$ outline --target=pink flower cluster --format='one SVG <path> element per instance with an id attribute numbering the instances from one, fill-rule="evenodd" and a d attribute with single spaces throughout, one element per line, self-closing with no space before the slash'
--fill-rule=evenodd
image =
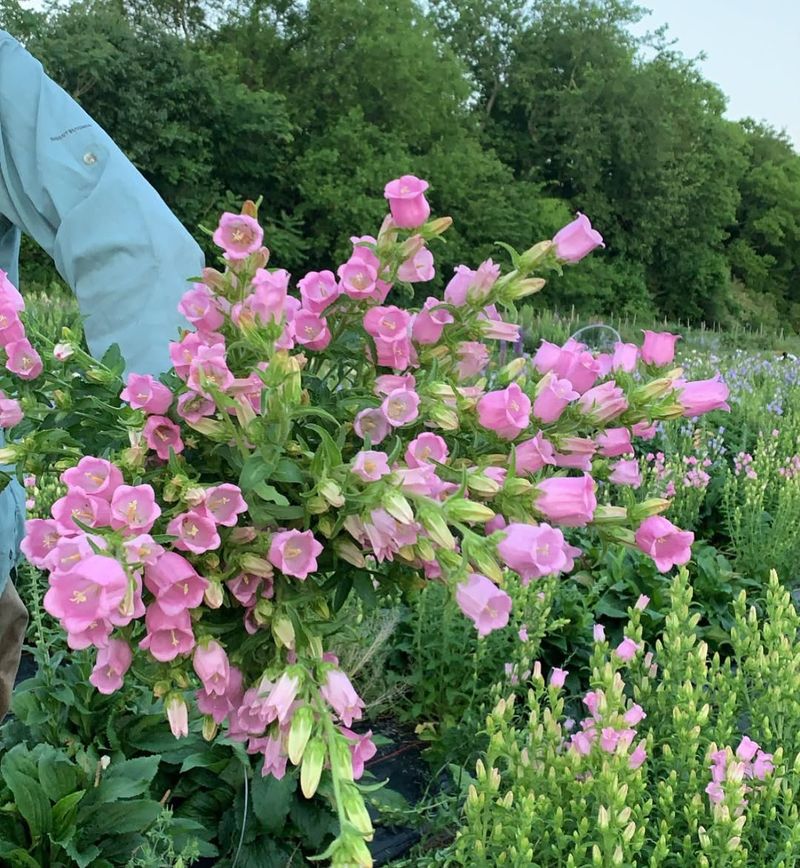
<path id="1" fill-rule="evenodd" d="M 720 804 L 725 798 L 725 783 L 740 784 L 745 780 L 754 780 L 763 781 L 774 769 L 772 754 L 765 753 L 756 742 L 744 735 L 734 754 L 729 747 L 711 753 L 711 780 L 705 790 L 712 805 Z M 734 808 L 737 816 L 743 811 L 747 803 L 745 798 Z M 744 786 L 744 794 L 752 788 Z"/>
<path id="2" fill-rule="evenodd" d="M 27 338 L 24 326 L 19 315 L 25 308 L 24 300 L 5 272 L 0 271 L 0 345 L 6 352 L 6 369 L 25 380 L 33 380 L 42 373 L 43 365 L 41 358 Z M 19 402 L 0 391 L 0 428 L 12 428 L 20 422 L 23 414 Z"/>
<path id="3" fill-rule="evenodd" d="M 753 461 L 753 457 L 750 453 L 740 452 L 734 457 L 734 471 L 736 476 L 743 475 L 752 480 L 757 479 L 757 474 L 755 470 L 752 466 Z"/>

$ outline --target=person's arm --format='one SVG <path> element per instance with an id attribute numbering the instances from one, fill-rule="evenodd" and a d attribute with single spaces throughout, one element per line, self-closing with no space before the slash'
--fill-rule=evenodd
<path id="1" fill-rule="evenodd" d="M 46 76 L 40 64 L 12 37 L 0 30 L 0 213 L 29 235 L 52 256 L 60 274 L 76 294 L 85 322 L 85 333 L 91 353 L 99 356 L 113 343 L 119 344 L 129 371 L 157 374 L 169 368 L 168 345 L 183 322 L 176 308 L 189 278 L 199 276 L 204 261 L 199 247 L 157 194 L 108 136 L 70 96 Z"/>

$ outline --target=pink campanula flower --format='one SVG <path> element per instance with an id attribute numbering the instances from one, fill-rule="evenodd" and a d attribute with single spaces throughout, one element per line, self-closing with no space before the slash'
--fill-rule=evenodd
<path id="1" fill-rule="evenodd" d="M 398 280 L 409 283 L 424 282 L 433 280 L 435 276 L 434 258 L 431 252 L 428 248 L 423 246 L 412 257 L 401 264 L 398 270 L 397 275 Z"/>
<path id="2" fill-rule="evenodd" d="M 398 227 L 402 229 L 413 229 L 422 225 L 428 218 L 430 214 L 430 207 L 424 195 L 429 186 L 427 181 L 420 179 L 413 175 L 405 175 L 386 184 L 384 191 L 384 197 L 388 200 L 393 222 Z"/>
<path id="3" fill-rule="evenodd" d="M 0 304 L 6 305 L 15 311 L 23 311 L 25 308 L 25 303 L 23 297 L 8 277 L 7 272 L 0 270 Z"/>
<path id="4" fill-rule="evenodd" d="M 78 534 L 59 538 L 55 546 L 45 559 L 43 566 L 52 572 L 68 572 L 79 562 L 91 556 L 96 553 L 89 541 L 88 535 Z M 105 540 L 98 537 L 93 540 L 95 544 L 104 548 L 107 544 Z"/>
<path id="5" fill-rule="evenodd" d="M 550 423 L 556 421 L 570 402 L 574 401 L 580 397 L 578 392 L 574 390 L 570 381 L 566 379 L 559 379 L 554 373 L 548 372 L 539 383 L 536 390 L 536 397 L 533 404 L 533 414 L 539 422 Z"/>
<path id="6" fill-rule="evenodd" d="M 570 527 L 586 526 L 592 519 L 597 505 L 594 479 L 587 473 L 580 477 L 555 477 L 543 480 L 537 484 L 539 493 L 534 504 L 536 509 L 548 519 L 558 524 Z"/>
<path id="7" fill-rule="evenodd" d="M 204 510 L 191 510 L 191 511 L 177 515 L 169 523 L 166 530 L 167 533 L 176 537 L 173 545 L 178 549 L 199 554 L 216 549 L 220 546 L 221 541 L 214 518 Z"/>
<path id="8" fill-rule="evenodd" d="M 468 292 L 473 283 L 476 278 L 476 272 L 464 265 L 459 265 L 454 270 L 454 275 L 446 286 L 444 296 L 445 302 L 454 306 L 461 307 L 467 303 Z"/>
<path id="9" fill-rule="evenodd" d="M 335 669 L 328 672 L 325 682 L 320 689 L 321 695 L 341 719 L 345 726 L 350 727 L 354 719 L 361 719 L 365 705 L 354 689 L 347 675 L 340 670 Z"/>
<path id="10" fill-rule="evenodd" d="M 0 428 L 7 429 L 12 428 L 21 422 L 23 417 L 23 412 L 20 403 L 15 399 L 8 397 L 0 390 Z"/>
<path id="11" fill-rule="evenodd" d="M 411 321 L 409 313 L 395 306 L 387 306 L 385 307 L 373 307 L 364 315 L 363 323 L 365 330 L 374 338 L 388 343 L 407 339 Z"/>
<path id="12" fill-rule="evenodd" d="M 572 263 L 578 262 L 596 248 L 605 246 L 601 234 L 593 228 L 588 217 L 578 211 L 576 218 L 557 232 L 553 239 L 556 257 L 563 262 Z"/>
<path id="13" fill-rule="evenodd" d="M 387 341 L 380 338 L 375 338 L 375 346 L 378 356 L 376 361 L 378 365 L 391 368 L 397 371 L 405 370 L 409 365 L 417 363 L 416 352 L 408 334 L 403 334 L 397 340 Z M 371 360 L 371 348 L 367 348 L 367 355 Z"/>
<path id="14" fill-rule="evenodd" d="M 225 212 L 221 216 L 218 226 L 213 235 L 213 240 L 215 244 L 223 249 L 226 257 L 230 260 L 235 261 L 243 260 L 260 248 L 263 240 L 263 230 L 256 220 L 248 215 Z"/>
<path id="15" fill-rule="evenodd" d="M 649 423 L 642 421 L 631 426 L 631 431 L 633 435 L 647 441 L 654 439 L 657 432 L 657 422 Z"/>
<path id="16" fill-rule="evenodd" d="M 192 564 L 181 555 L 174 552 L 167 551 L 158 558 L 154 564 L 146 565 L 144 573 L 144 585 L 154 594 L 161 611 L 167 616 L 175 616 L 184 611 L 198 607 L 201 603 L 208 584 L 207 580 L 198 574 Z"/>
<path id="17" fill-rule="evenodd" d="M 243 606 L 247 608 L 255 606 L 261 590 L 262 581 L 261 577 L 246 573 L 242 573 L 227 581 L 227 586 L 237 601 Z"/>
<path id="18" fill-rule="evenodd" d="M 300 532 L 296 530 L 273 533 L 268 556 L 270 563 L 286 575 L 292 576 L 301 580 L 305 580 L 309 574 L 318 569 L 316 557 L 322 553 L 323 547 L 313 536 L 311 531 Z"/>
<path id="19" fill-rule="evenodd" d="M 456 600 L 463 613 L 473 621 L 478 631 L 479 636 L 485 636 L 493 630 L 505 627 L 508 622 L 512 604 L 510 596 L 482 574 L 472 573 L 465 582 L 460 583 L 456 590 Z"/>
<path id="20" fill-rule="evenodd" d="M 6 347 L 11 344 L 25 339 L 25 331 L 24 326 L 17 312 L 5 302 L 0 301 L 0 346 Z"/>
<path id="21" fill-rule="evenodd" d="M 366 763 L 376 755 L 377 751 L 377 747 L 372 739 L 372 729 L 363 734 L 358 734 L 345 727 L 340 727 L 340 732 L 348 739 L 353 769 L 353 777 L 355 781 L 362 777 Z"/>
<path id="22" fill-rule="evenodd" d="M 184 699 L 180 696 L 176 694 L 172 694 L 167 700 L 165 704 L 165 708 L 171 731 L 175 738 L 179 738 L 188 736 L 188 707 Z"/>
<path id="23" fill-rule="evenodd" d="M 611 465 L 612 471 L 608 480 L 615 484 L 632 486 L 635 489 L 640 487 L 642 480 L 638 460 L 634 459 L 622 459 L 615 462 Z"/>
<path id="24" fill-rule="evenodd" d="M 358 453 L 355 458 L 352 465 L 352 472 L 364 481 L 369 482 L 374 482 L 391 473 L 388 463 L 388 457 L 385 452 L 366 450 Z"/>
<path id="25" fill-rule="evenodd" d="M 166 416 L 150 415 L 147 420 L 143 430 L 144 437 L 148 447 L 156 452 L 157 456 L 163 460 L 169 460 L 171 452 L 177 454 L 183 451 L 184 446 L 180 433 L 180 428 Z"/>
<path id="26" fill-rule="evenodd" d="M 616 457 L 634 452 L 631 440 L 630 431 L 626 428 L 609 428 L 599 433 L 596 438 L 596 442 L 599 448 L 600 454 L 606 457 Z"/>
<path id="27" fill-rule="evenodd" d="M 512 383 L 506 389 L 487 393 L 478 401 L 477 410 L 480 424 L 485 428 L 495 431 L 500 438 L 512 440 L 530 425 L 531 401 L 516 383 Z"/>
<path id="28" fill-rule="evenodd" d="M 471 341 L 458 343 L 456 351 L 458 360 L 456 368 L 459 380 L 466 380 L 478 375 L 486 368 L 490 359 L 488 348 L 483 343 Z"/>
<path id="29" fill-rule="evenodd" d="M 634 608 L 640 611 L 644 611 L 650 602 L 650 597 L 646 595 L 640 595 L 637 600 Z"/>
<path id="30" fill-rule="evenodd" d="M 388 395 L 381 406 L 381 410 L 389 423 L 393 427 L 401 427 L 415 421 L 419 416 L 420 397 L 415 391 L 406 389 L 398 389 Z"/>
<path id="31" fill-rule="evenodd" d="M 751 776 L 759 780 L 764 780 L 774 769 L 774 765 L 772 762 L 773 754 L 768 754 L 759 750 L 752 764 L 751 771 Z"/>
<path id="32" fill-rule="evenodd" d="M 341 295 L 341 288 L 338 283 L 335 275 L 330 271 L 326 270 L 321 272 L 310 272 L 297 283 L 300 292 L 304 308 L 314 313 L 320 314 L 335 301 Z"/>
<path id="33" fill-rule="evenodd" d="M 603 692 L 599 690 L 586 692 L 582 700 L 583 703 L 587 708 L 590 714 L 593 718 L 597 718 L 601 700 L 603 697 Z"/>
<path id="34" fill-rule="evenodd" d="M 193 656 L 193 666 L 196 673 L 202 682 L 205 691 L 219 696 L 226 693 L 228 689 L 228 681 L 230 670 L 230 664 L 225 650 L 220 643 L 213 639 L 196 645 Z"/>
<path id="35" fill-rule="evenodd" d="M 636 344 L 630 343 L 617 342 L 614 346 L 614 350 L 611 363 L 611 368 L 615 371 L 622 371 L 628 373 L 634 371 L 638 362 L 639 354 L 639 348 Z"/>
<path id="36" fill-rule="evenodd" d="M 646 748 L 646 740 L 641 740 L 635 749 L 631 754 L 629 758 L 629 767 L 633 770 L 638 769 L 645 761 L 647 757 Z"/>
<path id="37" fill-rule="evenodd" d="M 247 511 L 248 507 L 243 497 L 239 486 L 229 483 L 219 485 L 208 488 L 205 493 L 204 507 L 212 517 L 217 524 L 228 527 L 234 527 L 238 520 L 238 516 Z"/>
<path id="38" fill-rule="evenodd" d="M 86 456 L 80 460 L 76 466 L 68 469 L 62 473 L 61 480 L 69 489 L 78 491 L 110 501 L 115 491 L 124 482 L 121 470 L 110 462 L 104 459 Z"/>
<path id="39" fill-rule="evenodd" d="M 6 368 L 24 380 L 33 380 L 43 372 L 43 363 L 38 353 L 26 338 L 8 342 L 5 347 L 7 355 Z"/>
<path id="40" fill-rule="evenodd" d="M 293 323 L 296 343 L 312 351 L 323 351 L 330 343 L 332 336 L 325 319 L 319 315 L 307 310 L 301 310 L 296 313 Z"/>
<path id="41" fill-rule="evenodd" d="M 189 366 L 187 384 L 192 390 L 209 398 L 213 398 L 212 388 L 225 393 L 233 384 L 235 379 L 227 365 L 224 348 L 220 343 L 212 346 L 203 346 L 199 347 Z"/>
<path id="42" fill-rule="evenodd" d="M 646 714 L 640 705 L 635 704 L 625 712 L 624 717 L 625 722 L 630 726 L 636 726 L 648 716 Z"/>
<path id="43" fill-rule="evenodd" d="M 614 381 L 610 380 L 589 389 L 579 398 L 577 405 L 581 412 L 595 423 L 605 423 L 619 416 L 627 410 L 628 402 L 623 391 Z"/>
<path id="44" fill-rule="evenodd" d="M 341 286 L 345 294 L 352 299 L 359 300 L 374 297 L 378 276 L 377 268 L 370 263 L 354 257 L 347 262 L 340 266 L 337 272 L 341 282 Z"/>
<path id="45" fill-rule="evenodd" d="M 622 661 L 627 662 L 631 660 L 635 656 L 639 649 L 640 645 L 628 637 L 624 637 L 622 642 L 615 648 L 615 653 Z"/>
<path id="46" fill-rule="evenodd" d="M 72 489 L 63 497 L 58 499 L 52 506 L 51 513 L 61 534 L 83 533 L 82 529 L 76 522 L 92 527 L 101 527 L 109 524 L 109 504 L 105 499 L 85 494 L 77 489 Z"/>
<path id="47" fill-rule="evenodd" d="M 89 678 L 89 682 L 101 693 L 109 695 L 122 687 L 124 676 L 132 663 L 133 655 L 130 647 L 127 642 L 117 639 L 110 639 L 107 646 L 98 650 L 95 666 Z"/>
<path id="48" fill-rule="evenodd" d="M 216 411 L 216 406 L 214 402 L 208 398 L 204 396 L 191 391 L 188 391 L 180 395 L 177 402 L 177 412 L 180 417 L 190 423 L 197 423 L 203 418 L 213 415 Z"/>
<path id="49" fill-rule="evenodd" d="M 258 322 L 263 325 L 278 322 L 289 317 L 288 304 L 288 289 L 291 275 L 284 269 L 278 269 L 271 271 L 264 268 L 257 268 L 251 283 L 253 291 L 247 302 L 250 311 Z"/>
<path id="50" fill-rule="evenodd" d="M 192 289 L 186 291 L 182 297 L 178 307 L 179 312 L 185 317 L 190 324 L 200 331 L 212 332 L 217 330 L 224 322 L 224 316 L 209 288 L 201 283 L 195 283 Z"/>
<path id="51" fill-rule="evenodd" d="M 155 501 L 155 492 L 148 483 L 136 486 L 120 485 L 113 492 L 110 511 L 111 525 L 114 529 L 126 529 L 135 533 L 149 533 L 155 522 L 161 514 L 161 509 Z"/>
<path id="52" fill-rule="evenodd" d="M 555 370 L 559 376 L 568 380 L 572 383 L 574 389 L 582 394 L 592 387 L 598 378 L 600 370 L 600 365 L 592 354 L 587 351 L 562 350 L 562 361 Z"/>
<path id="53" fill-rule="evenodd" d="M 699 381 L 687 382 L 678 387 L 678 402 L 683 408 L 683 417 L 692 418 L 719 409 L 729 411 L 730 407 L 727 401 L 729 394 L 729 389 L 718 374 L 713 378 Z"/>
<path id="54" fill-rule="evenodd" d="M 604 642 L 606 638 L 604 629 L 603 625 L 599 624 L 594 624 L 593 629 L 593 638 L 595 642 L 599 643 Z"/>
<path id="55" fill-rule="evenodd" d="M 532 474 L 537 472 L 547 465 L 555 465 L 555 452 L 553 446 L 544 436 L 543 432 L 539 431 L 536 436 L 515 446 L 516 472 L 521 473 Z"/>
<path id="56" fill-rule="evenodd" d="M 148 534 L 141 534 L 131 539 L 127 540 L 122 545 L 126 552 L 126 556 L 128 564 L 143 564 L 154 565 L 158 559 L 164 552 L 164 548 L 155 542 L 153 538 Z"/>
<path id="57" fill-rule="evenodd" d="M 242 673 L 237 667 L 229 665 L 228 670 L 228 677 L 225 691 L 221 694 L 216 694 L 204 688 L 196 692 L 196 700 L 198 709 L 201 713 L 210 715 L 219 726 L 228 716 L 240 706 L 243 698 L 242 681 Z"/>
<path id="58" fill-rule="evenodd" d="M 497 545 L 497 552 L 507 566 L 519 574 L 524 585 L 531 580 L 558 573 L 566 568 L 565 540 L 561 531 L 546 524 L 533 525 L 518 523 L 511 523 L 504 530 L 504 539 Z"/>
<path id="59" fill-rule="evenodd" d="M 643 521 L 636 532 L 635 541 L 640 550 L 651 557 L 661 572 L 666 572 L 674 566 L 686 564 L 691 557 L 691 547 L 694 541 L 694 534 L 690 531 L 681 531 L 667 519 L 662 516 L 650 516 Z"/>
<path id="60" fill-rule="evenodd" d="M 409 443 L 405 453 L 406 464 L 411 468 L 416 468 L 426 465 L 436 463 L 444 464 L 447 460 L 449 452 L 446 442 L 442 437 L 431 432 L 423 432 Z"/>
<path id="61" fill-rule="evenodd" d="M 377 445 L 385 439 L 391 429 L 389 422 L 385 415 L 380 408 L 369 408 L 359 412 L 356 416 L 354 422 L 354 430 L 356 434 L 364 440 L 368 439 L 372 445 Z"/>
<path id="62" fill-rule="evenodd" d="M 169 388 L 156 380 L 150 375 L 143 375 L 132 373 L 128 376 L 126 388 L 120 393 L 120 398 L 128 403 L 133 409 L 143 409 L 146 413 L 162 416 L 166 413 L 172 403 L 173 395 Z"/>
<path id="63" fill-rule="evenodd" d="M 490 305 L 477 315 L 481 331 L 481 336 L 486 339 L 504 341 L 511 343 L 517 343 L 521 338 L 521 330 L 519 325 L 504 320 L 494 305 Z"/>
<path id="64" fill-rule="evenodd" d="M 428 345 L 437 343 L 441 338 L 445 326 L 455 321 L 449 310 L 442 306 L 442 301 L 434 297 L 428 297 L 425 302 L 422 309 L 414 317 L 411 330 L 413 340 L 418 344 Z"/>
<path id="65" fill-rule="evenodd" d="M 169 662 L 179 656 L 191 652 L 195 644 L 190 613 L 186 608 L 168 615 L 157 601 L 150 604 L 147 608 L 145 619 L 147 634 L 139 643 L 140 647 L 148 651 L 158 662 Z"/>
<path id="66" fill-rule="evenodd" d="M 644 362 L 659 367 L 665 367 L 673 362 L 675 353 L 675 346 L 680 336 L 665 332 L 658 333 L 648 330 L 642 330 L 645 336 L 641 350 L 641 357 Z"/>
<path id="67" fill-rule="evenodd" d="M 268 722 L 275 720 L 282 725 L 289 721 L 293 709 L 293 705 L 299 689 L 300 682 L 298 677 L 284 672 L 272 687 L 264 703 L 264 709 Z"/>
<path id="68" fill-rule="evenodd" d="M 569 672 L 566 670 L 558 668 L 555 668 L 551 671 L 549 685 L 559 689 L 564 687 Z"/>
<path id="69" fill-rule="evenodd" d="M 416 386 L 416 379 L 413 374 L 395 375 L 397 374 L 387 374 L 376 377 L 374 389 L 375 394 L 380 397 L 385 397 L 395 390 L 400 389 L 415 390 Z"/>
<path id="70" fill-rule="evenodd" d="M 93 555 L 76 563 L 68 572 L 51 574 L 49 588 L 44 597 L 44 608 L 54 617 L 60 620 L 69 632 L 79 632 L 108 617 L 123 601 L 129 589 L 129 579 L 122 566 L 113 558 L 102 555 Z"/>
<path id="71" fill-rule="evenodd" d="M 736 756 L 741 760 L 745 762 L 751 762 L 760 748 L 758 744 L 745 735 L 742 739 L 736 751 Z"/>
<path id="72" fill-rule="evenodd" d="M 41 569 L 45 568 L 45 561 L 55 548 L 60 538 L 60 533 L 56 521 L 52 519 L 28 519 L 25 523 L 25 535 L 20 546 L 21 551 L 32 565 Z"/>

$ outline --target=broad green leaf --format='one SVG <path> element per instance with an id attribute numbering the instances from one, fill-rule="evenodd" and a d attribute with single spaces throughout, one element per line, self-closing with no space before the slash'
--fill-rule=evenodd
<path id="1" fill-rule="evenodd" d="M 271 775 L 263 777 L 257 772 L 251 784 L 251 795 L 253 811 L 266 831 L 273 834 L 278 832 L 283 826 L 292 804 L 297 781 L 293 775 L 286 775 L 280 781 Z"/>
<path id="2" fill-rule="evenodd" d="M 52 802 L 57 802 L 63 797 L 75 791 L 79 781 L 79 770 L 68 757 L 50 746 L 46 746 L 50 749 L 42 753 L 38 762 L 38 779 L 45 793 Z"/>
<path id="3" fill-rule="evenodd" d="M 140 795 L 147 792 L 151 783 L 157 772 L 161 759 L 159 755 L 140 757 L 118 763 L 112 763 L 104 773 L 99 787 L 91 791 L 90 797 L 92 804 L 114 802 L 120 799 L 125 799 Z"/>
<path id="4" fill-rule="evenodd" d="M 136 799 L 95 805 L 87 811 L 80 810 L 80 821 L 81 835 L 90 840 L 96 840 L 102 836 L 118 835 L 134 832 L 142 832 L 157 819 L 162 810 L 161 803 L 147 799 Z"/>
<path id="5" fill-rule="evenodd" d="M 77 813 L 77 808 L 86 791 L 80 790 L 64 796 L 52 808 L 53 828 L 51 835 L 53 841 L 60 842 L 70 837 L 73 830 Z"/>

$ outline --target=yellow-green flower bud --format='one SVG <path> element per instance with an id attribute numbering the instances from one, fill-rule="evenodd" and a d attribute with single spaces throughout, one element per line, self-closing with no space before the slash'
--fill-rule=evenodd
<path id="1" fill-rule="evenodd" d="M 317 790 L 321 776 L 322 770 L 326 755 L 326 749 L 325 742 L 318 736 L 309 741 L 303 753 L 300 777 L 301 790 L 304 796 L 309 799 L 313 797 Z"/>
<path id="2" fill-rule="evenodd" d="M 299 765 L 312 733 L 314 725 L 314 715 L 312 709 L 308 706 L 302 706 L 293 714 L 288 740 L 288 754 L 291 761 L 294 765 Z"/>

